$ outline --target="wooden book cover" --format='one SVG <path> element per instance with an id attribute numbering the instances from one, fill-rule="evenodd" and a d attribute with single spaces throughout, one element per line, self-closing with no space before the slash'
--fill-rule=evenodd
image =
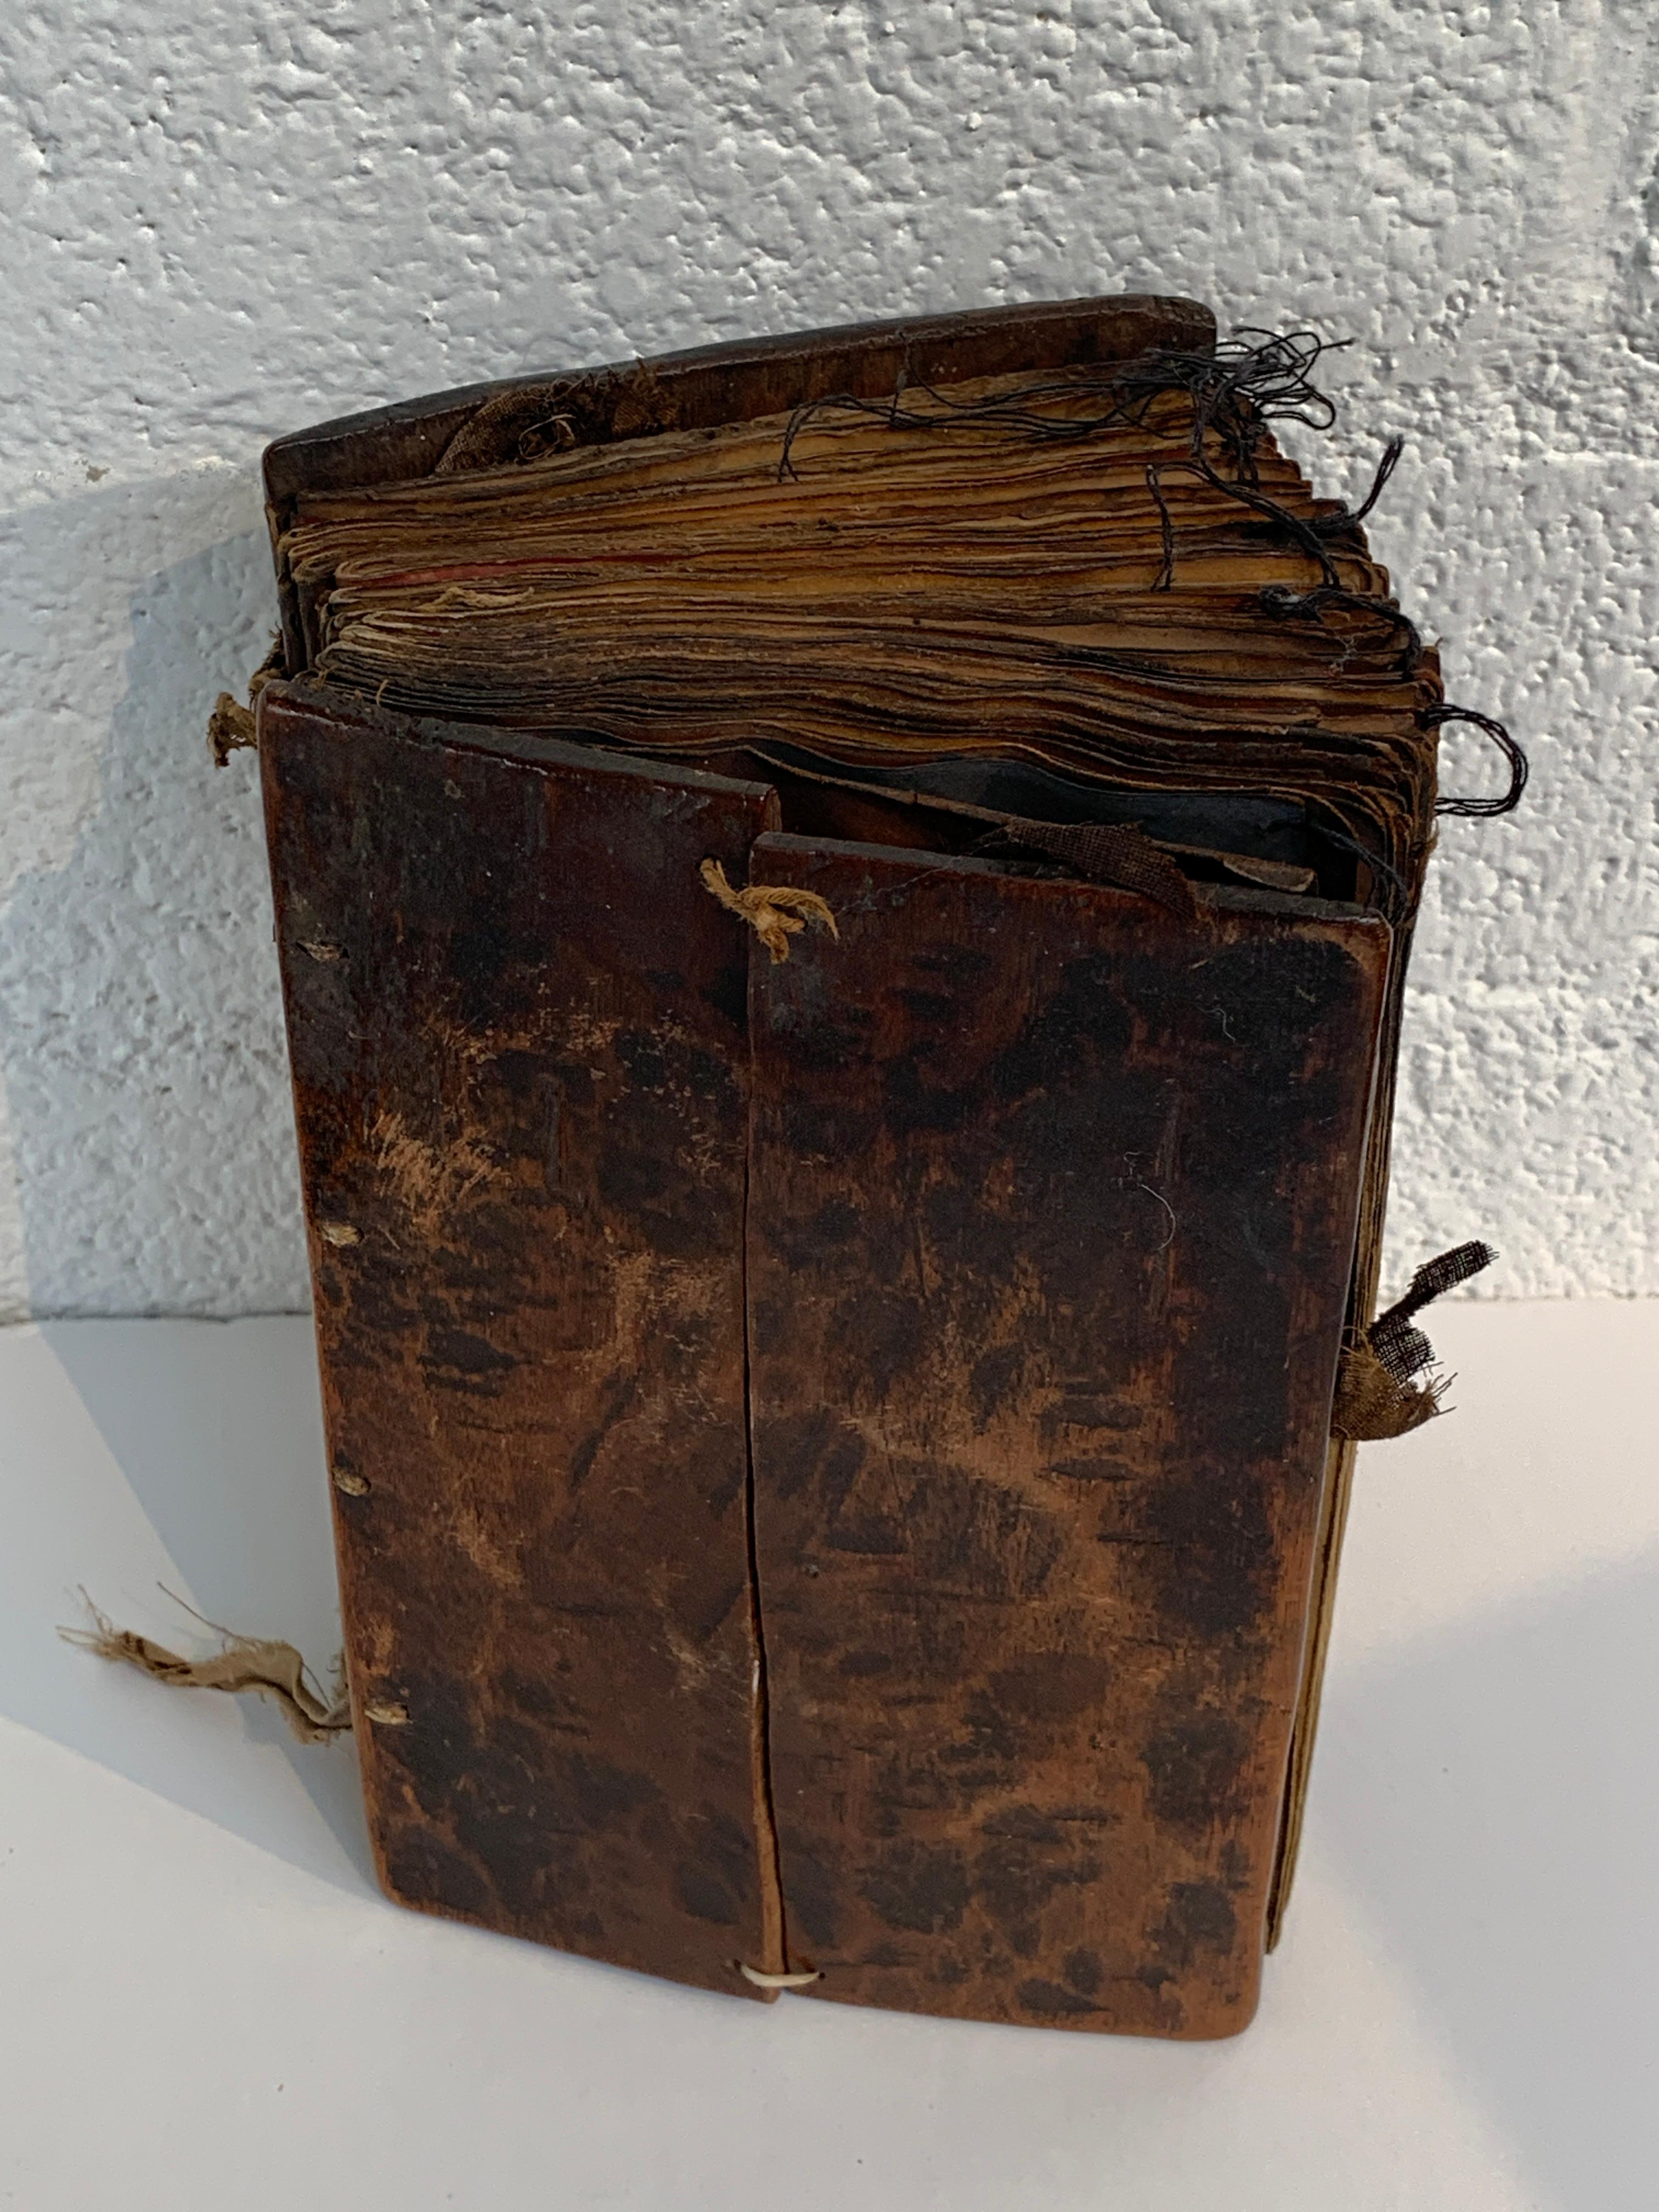
<path id="1" fill-rule="evenodd" d="M 747 1991 L 731 1960 L 781 1966 L 775 1885 L 757 1831 L 766 1820 L 750 1541 L 743 1249 L 750 1101 L 745 944 L 696 874 L 707 854 L 736 868 L 776 814 L 763 788 L 464 732 L 449 744 L 276 690 L 263 701 L 261 750 L 313 1279 L 350 1685 L 376 1857 L 386 1887 L 400 1899 L 678 1978 Z"/>

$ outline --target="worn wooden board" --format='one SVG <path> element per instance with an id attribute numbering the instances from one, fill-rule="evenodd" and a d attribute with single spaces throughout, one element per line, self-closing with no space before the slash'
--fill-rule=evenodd
<path id="1" fill-rule="evenodd" d="M 274 511 L 297 491 L 397 480 L 430 473 L 459 435 L 483 419 L 496 430 L 495 461 L 525 459 L 524 428 L 545 420 L 550 390 L 582 444 L 765 416 L 831 393 L 885 398 L 901 380 L 934 385 L 1004 373 L 1132 359 L 1155 348 L 1207 352 L 1216 343 L 1216 319 L 1208 307 L 1181 297 L 1128 294 L 988 307 L 739 339 L 603 367 L 527 374 L 433 394 L 312 427 L 275 441 L 264 456 L 266 492 Z"/>
<path id="2" fill-rule="evenodd" d="M 1350 1276 L 1389 939 L 1386 925 L 1349 910 L 1223 891 L 1194 924 L 1116 890 L 1009 876 L 987 863 L 771 835 L 750 857 L 756 879 L 804 884 L 830 901 L 841 933 L 799 940 L 788 964 L 752 969 L 755 1114 L 748 1247 L 757 1558 L 769 1664 L 770 1758 L 791 1965 L 819 1967 L 823 1997 L 998 2020 L 1198 2038 L 1237 2031 L 1253 2012 L 1307 1611 L 1334 1370 Z"/>
<path id="3" fill-rule="evenodd" d="M 712 854 L 736 875 L 776 805 L 763 787 L 616 762 L 589 750 L 398 721 L 301 685 L 262 696 L 259 738 L 312 1255 L 351 1687 L 374 1843 L 386 1887 L 402 1901 L 690 1982 L 754 1996 L 733 1962 L 779 1965 L 775 1878 L 764 1812 L 748 1548 L 741 1240 L 748 1100 L 745 934 L 701 887 L 697 863 Z"/>

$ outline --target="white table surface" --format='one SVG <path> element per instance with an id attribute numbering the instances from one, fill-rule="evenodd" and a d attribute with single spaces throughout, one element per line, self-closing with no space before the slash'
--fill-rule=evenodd
<path id="1" fill-rule="evenodd" d="M 61 1643 L 82 1583 L 109 1613 L 177 1644 L 192 1627 L 157 1585 L 238 1628 L 290 1636 L 325 1661 L 337 1642 L 310 1328 L 306 1321 L 81 1322 L 0 1331 L 0 2203 L 45 2212 L 384 2212 L 628 2206 L 647 2212 L 1127 2208 L 1142 2212 L 1652 2212 L 1659 2203 L 1659 1302 L 1442 1308 L 1431 1333 L 1458 1377 L 1452 1417 L 1363 1455 L 1298 1892 L 1255 2025 L 1231 2043 L 1183 2045 L 933 2021 L 786 1998 L 771 2008 L 700 1994 L 398 1911 L 372 1887 L 349 1741 L 305 1750 L 258 1703 L 164 1691 Z"/>

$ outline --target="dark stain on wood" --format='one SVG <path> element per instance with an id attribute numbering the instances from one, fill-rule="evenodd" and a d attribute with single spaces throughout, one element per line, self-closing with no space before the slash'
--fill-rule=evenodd
<path id="1" fill-rule="evenodd" d="M 698 884 L 697 862 L 712 853 L 738 874 L 774 805 L 763 787 L 610 762 L 589 750 L 394 722 L 299 688 L 265 694 L 260 730 L 331 1453 L 368 1486 L 336 1502 L 348 1649 L 372 1832 L 387 1887 L 404 1901 L 702 1984 L 754 1995 L 732 1963 L 782 1964 L 765 1899 L 772 1853 L 753 1767 L 757 1656 L 749 1613 L 742 1242 L 749 1074 L 732 927 Z M 386 1728 L 364 1715 L 376 1703 L 404 1705 L 409 1724 Z M 343 957 L 319 964 L 300 945 L 322 938 Z"/>
<path id="2" fill-rule="evenodd" d="M 1218 897 L 1187 923 L 1114 890 L 1009 876 L 986 864 L 769 835 L 754 850 L 751 876 L 817 890 L 840 917 L 841 941 L 750 975 L 756 1088 L 749 1246 L 751 1296 L 757 1545 L 769 1644 L 772 1773 L 790 1945 L 823 1972 L 813 1996 L 975 2016 L 1188 2036 L 1231 2033 L 1252 2010 L 1307 1602 L 1334 1370 L 1353 1243 L 1388 932 L 1372 919 L 1327 912 L 1311 921 L 1271 896 Z M 963 945 L 984 963 L 945 1018 L 933 981 Z"/>

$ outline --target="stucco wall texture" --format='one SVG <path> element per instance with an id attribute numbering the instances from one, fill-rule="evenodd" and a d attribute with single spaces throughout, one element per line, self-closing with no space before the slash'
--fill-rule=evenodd
<path id="1" fill-rule="evenodd" d="M 419 0 L 16 0 L 0 26 L 3 316 L 0 320 L 0 1310 L 239 1314 L 306 1302 L 290 1113 L 252 758 L 210 771 L 202 728 L 214 691 L 238 685 L 264 647 L 271 596 L 255 464 L 268 437 L 326 416 L 477 379 L 803 325 L 1133 287 L 1205 297 L 1226 323 L 1310 324 L 1355 343 L 1329 364 L 1343 424 L 1297 448 L 1328 490 L 1352 492 L 1393 431 L 1408 446 L 1373 533 L 1423 628 L 1443 637 L 1450 696 L 1506 716 L 1534 754 L 1525 811 L 1498 823 L 1447 821 L 1417 957 L 1403 1073 L 1389 1272 L 1472 1234 L 1501 1247 L 1495 1295 L 1659 1291 L 1654 731 L 1659 659 L 1653 517 L 1659 471 L 1659 21 L 1648 0 L 1429 5 L 1399 0 L 620 1 L 423 6 Z M 1447 782 L 1492 787 L 1497 766 L 1452 736 Z"/>

